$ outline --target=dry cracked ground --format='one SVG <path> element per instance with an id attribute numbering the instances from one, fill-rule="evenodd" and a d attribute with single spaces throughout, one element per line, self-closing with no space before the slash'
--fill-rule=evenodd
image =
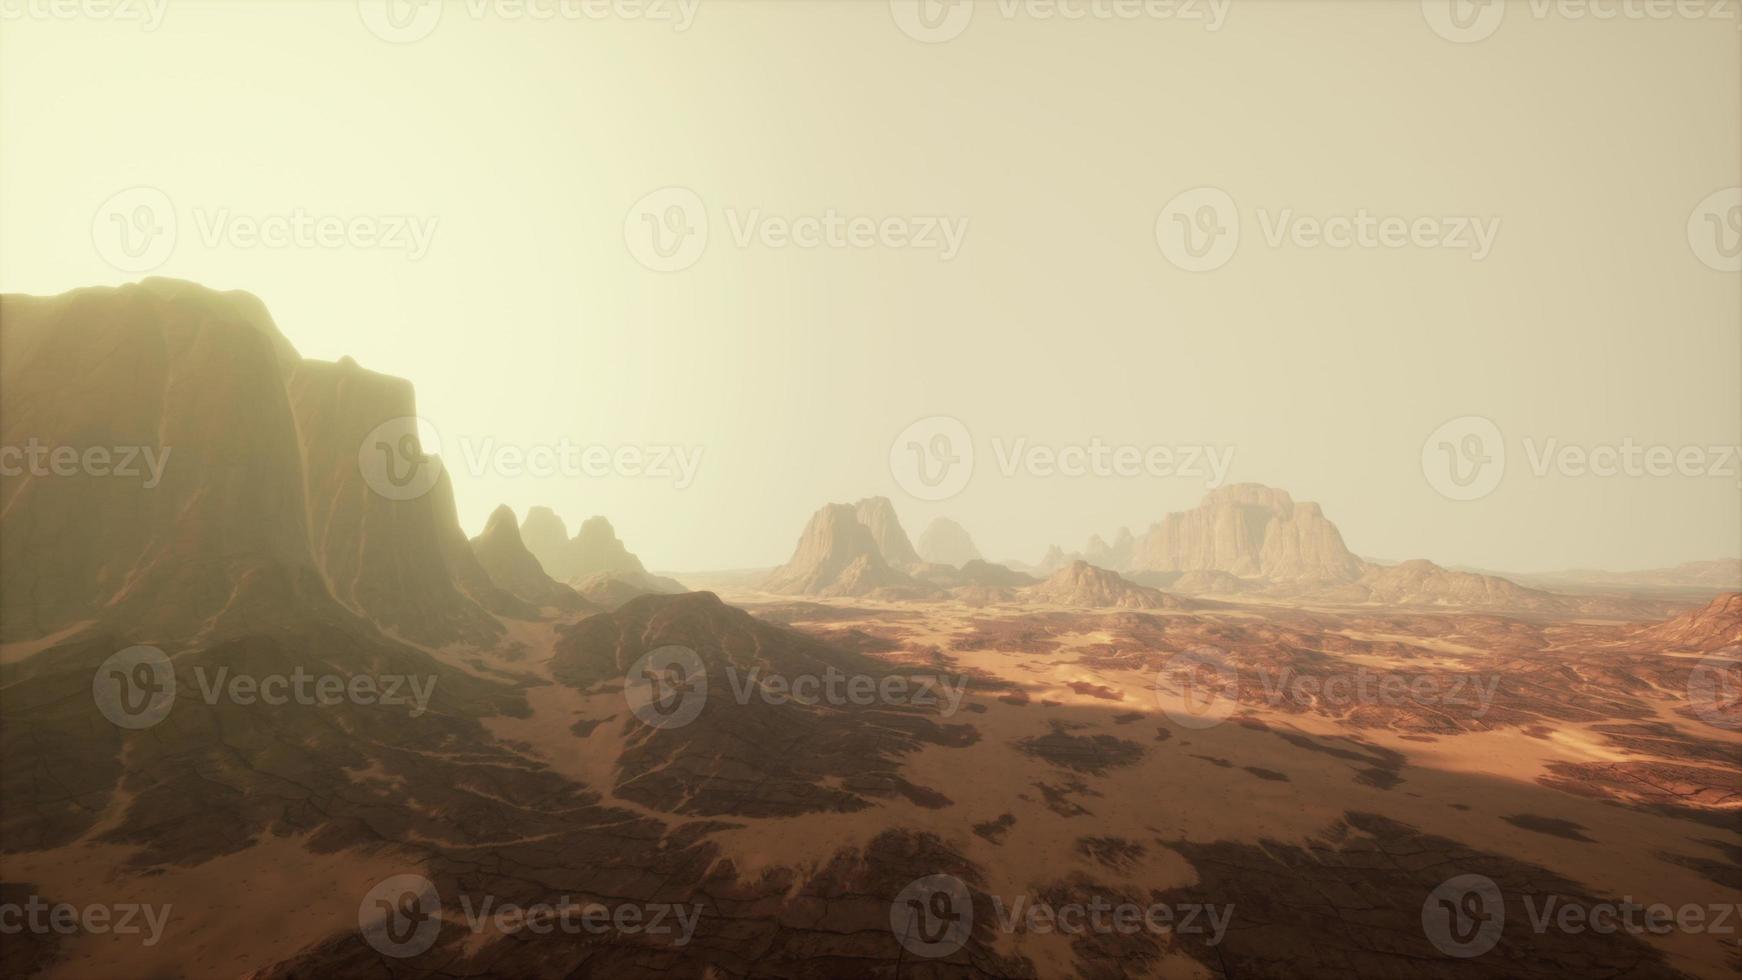
<path id="1" fill-rule="evenodd" d="M 1467 614 L 1229 604 L 1185 613 L 693 594 L 641 597 L 614 611 L 505 622 L 506 639 L 488 646 L 424 647 L 313 619 L 170 655 L 178 694 L 161 722 L 133 730 L 108 723 L 92 695 L 94 676 L 126 638 L 92 633 L 0 647 L 3 873 L 8 907 L 137 908 L 135 928 L 7 929 L 5 976 L 494 977 L 1727 977 L 1742 969 L 1735 905 L 1742 900 L 1742 768 L 1733 657 L 1742 627 L 1733 601 L 1661 626 Z M 424 678 L 427 704 L 207 696 L 223 672 Z"/>

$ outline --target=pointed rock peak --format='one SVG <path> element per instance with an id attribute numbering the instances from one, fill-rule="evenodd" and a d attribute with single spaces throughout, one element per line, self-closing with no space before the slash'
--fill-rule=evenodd
<path id="1" fill-rule="evenodd" d="M 852 506 L 858 521 L 869 530 L 882 558 L 893 566 L 904 568 L 919 564 L 922 560 L 911 543 L 899 520 L 891 501 L 885 497 L 878 496 L 862 499 Z"/>
<path id="2" fill-rule="evenodd" d="M 507 504 L 498 506 L 489 517 L 481 537 L 485 540 L 507 539 L 510 535 L 516 543 L 522 541 L 519 525 L 512 509 Z"/>

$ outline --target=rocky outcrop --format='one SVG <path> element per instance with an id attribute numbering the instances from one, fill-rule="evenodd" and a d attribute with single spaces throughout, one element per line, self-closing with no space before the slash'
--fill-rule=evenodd
<path id="1" fill-rule="evenodd" d="M 905 675 L 902 667 L 836 647 L 723 604 L 713 593 L 697 592 L 679 596 L 646 596 L 562 630 L 550 668 L 557 681 L 578 690 L 623 689 L 625 676 L 652 651 L 680 647 L 682 658 L 665 669 L 664 705 L 680 712 L 694 702 L 694 719 L 676 727 L 646 727 L 622 751 L 615 768 L 615 794 L 643 806 L 680 815 L 748 817 L 791 816 L 812 812 L 844 813 L 873 807 L 876 800 L 903 797 L 936 806 L 937 788 L 914 787 L 901 775 L 901 757 L 926 745 L 965 745 L 978 737 L 972 728 L 940 720 L 938 711 L 952 706 L 940 695 L 909 706 L 876 698 L 852 701 L 824 696 L 809 705 L 782 698 L 743 696 L 734 686 L 758 679 L 860 675 L 875 683 Z M 770 736 L 793 750 L 769 750 Z"/>
<path id="2" fill-rule="evenodd" d="M 828 504 L 813 515 L 801 535 L 791 559 L 768 576 L 761 586 L 766 591 L 779 594 L 834 596 L 839 595 L 864 595 L 882 588 L 910 586 L 915 582 L 910 576 L 889 566 L 870 528 L 860 521 L 856 507 L 844 504 Z"/>
<path id="3" fill-rule="evenodd" d="M 960 567 L 971 561 L 981 560 L 982 556 L 968 532 L 959 524 L 947 518 L 937 517 L 929 524 L 919 537 L 916 551 L 925 562 Z"/>
<path id="4" fill-rule="evenodd" d="M 887 564 L 896 569 L 908 570 L 922 563 L 922 559 L 910 542 L 889 500 L 884 497 L 872 497 L 858 501 L 854 506 L 856 517 L 869 531 L 879 553 Z"/>
<path id="5" fill-rule="evenodd" d="M 455 586 L 443 555 L 436 515 L 429 500 L 395 502 L 370 493 L 358 471 L 361 437 L 388 414 L 413 412 L 410 385 L 344 365 L 301 360 L 256 298 L 172 280 L 149 279 L 134 285 L 79 290 L 58 297 L 0 297 L 3 444 L 104 454 L 104 474 L 83 466 L 62 473 L 29 467 L 0 479 L 5 514 L 0 543 L 0 615 L 7 638 L 37 637 L 81 622 L 115 619 L 133 636 L 222 635 L 313 619 L 347 619 L 355 612 L 425 642 L 492 638 L 501 627 Z"/>
<path id="6" fill-rule="evenodd" d="M 1636 635 L 1639 639 L 1661 646 L 1663 650 L 1709 652 L 1742 644 L 1742 593 L 1730 593 L 1716 598 L 1703 608 L 1686 613 L 1662 623 L 1641 629 Z"/>
<path id="7" fill-rule="evenodd" d="M 1130 582 L 1114 572 L 1077 560 L 1057 571 L 1046 580 L 1025 590 L 1023 595 L 1031 601 L 1080 608 L 1170 609 L 1192 608 L 1193 604 L 1176 596 Z"/>
<path id="8" fill-rule="evenodd" d="M 631 553 L 617 536 L 609 520 L 601 516 L 594 516 L 583 522 L 572 538 L 568 537 L 566 527 L 560 517 L 547 507 L 533 507 L 521 527 L 521 536 L 527 547 L 552 578 L 574 584 L 605 574 L 653 593 L 680 593 L 688 590 L 675 580 L 649 573 L 635 554 Z"/>
<path id="9" fill-rule="evenodd" d="M 1213 490 L 1195 510 L 1170 514 L 1134 542 L 1130 568 L 1147 571 L 1221 571 L 1243 578 L 1258 578 L 1273 582 L 1308 583 L 1350 582 L 1362 577 L 1364 563 L 1346 548 L 1339 532 L 1315 503 L 1297 503 L 1284 491 L 1253 484 L 1239 484 Z"/>
<path id="10" fill-rule="evenodd" d="M 483 532 L 468 543 L 478 563 L 496 587 L 535 607 L 553 607 L 566 611 L 577 611 L 592 607 L 574 589 L 551 578 L 524 543 L 512 509 L 503 504 L 492 513 Z"/>
<path id="11" fill-rule="evenodd" d="M 1358 584 L 1365 593 L 1365 601 L 1388 605 L 1438 605 L 1495 609 L 1559 611 L 1569 604 L 1563 598 L 1538 590 L 1526 588 L 1503 578 L 1475 573 L 1449 570 L 1425 560 L 1417 559 L 1390 565 L 1368 564 Z"/>
<path id="12" fill-rule="evenodd" d="M 528 510 L 527 514 L 519 529 L 521 538 L 525 546 L 540 563 L 545 572 L 560 581 L 569 578 L 566 551 L 570 538 L 566 524 L 551 508 L 544 506 L 534 506 Z"/>

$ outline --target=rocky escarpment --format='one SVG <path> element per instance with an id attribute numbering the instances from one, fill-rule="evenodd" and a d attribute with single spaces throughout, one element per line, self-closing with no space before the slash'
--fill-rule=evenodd
<path id="1" fill-rule="evenodd" d="M 366 437 L 385 422 L 416 414 L 411 385 L 344 362 L 326 363 L 301 359 L 256 298 L 164 278 L 120 287 L 83 289 L 56 297 L 0 297 L 0 415 L 4 445 L 41 446 L 106 465 L 22 469 L 0 478 L 5 513 L 0 543 L 0 619 L 7 639 L 34 638 L 85 622 L 118 621 L 134 636 L 229 635 L 293 621 L 363 617 L 418 643 L 491 642 L 503 629 L 462 583 L 481 578 L 458 566 L 452 542 L 464 543 L 443 481 L 427 482 L 422 493 L 391 499 L 370 486 L 360 463 Z M 389 448 L 414 475 L 440 463 L 424 455 L 411 426 Z"/>

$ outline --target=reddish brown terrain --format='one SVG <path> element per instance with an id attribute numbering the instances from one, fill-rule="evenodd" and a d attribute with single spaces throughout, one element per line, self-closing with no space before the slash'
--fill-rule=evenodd
<path id="1" fill-rule="evenodd" d="M 416 411 L 411 386 L 354 365 L 303 360 L 252 297 L 153 281 L 0 304 L 3 442 L 172 447 L 161 483 L 23 473 L 0 479 L 0 905 L 143 906 L 164 916 L 154 935 L 89 927 L 10 930 L 0 948 L 0 974 L 51 977 L 987 977 L 1730 977 L 1742 969 L 1736 906 L 1742 899 L 1742 592 L 1681 599 L 1566 595 L 1420 562 L 1384 567 L 1351 556 L 1323 510 L 1250 486 L 1103 549 L 1131 554 L 1123 568 L 1063 562 L 1044 581 L 965 556 L 973 544 L 944 527 L 912 547 L 887 499 L 828 506 L 809 521 L 788 564 L 755 580 L 688 593 L 645 571 L 602 520 L 572 537 L 553 512 L 499 512 L 468 542 L 438 463 L 421 495 L 383 493 L 367 459 L 379 428 Z M 1617 906 L 1699 908 L 1709 928 L 1587 928 L 1579 917 Z M 327 677 L 348 695 L 268 700 L 211 678 Z M 1161 909 L 1169 917 L 1088 929 L 1010 909 Z M 1443 928 L 1445 908 L 1469 910 L 1468 875 L 1497 890 L 1498 903 Z M 603 909 L 600 928 L 559 928 L 550 907 Z M 140 644 L 161 650 L 162 662 L 114 659 Z M 479 917 L 480 906 L 545 910 Z"/>

